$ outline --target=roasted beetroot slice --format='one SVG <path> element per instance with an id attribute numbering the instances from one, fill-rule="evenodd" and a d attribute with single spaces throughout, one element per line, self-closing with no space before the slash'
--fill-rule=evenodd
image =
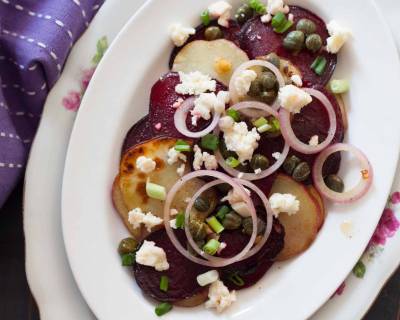
<path id="1" fill-rule="evenodd" d="M 141 119 L 136 123 L 132 126 L 126 135 L 121 151 L 121 155 L 122 155 L 129 149 L 154 137 L 153 133 L 152 133 L 148 115 L 147 115 Z"/>
<path id="2" fill-rule="evenodd" d="M 318 135 L 320 143 L 325 140 L 329 129 L 329 120 L 327 112 L 319 100 L 314 99 L 311 103 L 302 109 L 301 113 L 294 115 L 292 122 L 292 127 L 298 139 L 305 143 L 309 141 L 312 136 Z M 334 96 L 322 87 L 317 86 L 315 89 L 319 90 L 325 94 L 332 104 L 336 113 L 337 127 L 335 135 L 332 144 L 342 142 L 344 137 L 344 129 L 340 106 Z M 327 159 L 323 168 L 323 174 L 324 176 L 337 173 L 340 167 L 341 157 L 339 153 L 335 153 Z M 312 167 L 317 155 L 307 155 L 291 150 L 289 156 L 293 154 L 305 161 Z"/>
<path id="3" fill-rule="evenodd" d="M 179 253 L 174 246 L 166 233 L 165 228 L 153 233 L 145 239 L 149 241 L 154 241 L 157 246 L 163 248 L 167 256 L 168 262 L 170 266 L 168 270 L 161 272 L 157 271 L 152 267 L 141 265 L 137 263 L 134 266 L 134 273 L 138 286 L 142 289 L 144 293 L 159 301 L 164 301 L 173 302 L 185 299 L 193 296 L 204 289 L 198 284 L 196 279 L 198 275 L 208 271 L 208 268 L 192 262 Z M 159 289 L 160 283 L 160 279 L 163 275 L 167 276 L 169 280 L 168 292 L 164 292 Z M 178 238 L 182 243 L 186 242 L 186 238 L 183 230 L 177 230 L 176 234 Z"/>
<path id="4" fill-rule="evenodd" d="M 300 53 L 295 54 L 285 49 L 282 44 L 283 40 L 287 33 L 282 35 L 274 32 L 270 23 L 266 24 L 262 23 L 258 15 L 244 24 L 241 30 L 240 43 L 240 47 L 248 54 L 251 59 L 274 52 L 280 56 L 289 60 L 301 70 L 303 82 L 306 86 L 319 85 L 325 85 L 330 79 L 335 69 L 337 61 L 337 56 L 321 50 L 320 52 L 314 53 L 304 48 Z M 294 30 L 297 22 L 303 18 L 310 19 L 316 24 L 317 28 L 316 32 L 320 35 L 325 46 L 326 40 L 329 36 L 325 22 L 320 18 L 311 12 L 303 8 L 295 6 L 290 6 L 290 13 L 294 15 L 294 22 L 293 26 L 288 32 Z M 318 76 L 310 67 L 311 65 L 318 56 L 324 56 L 327 60 L 326 70 L 322 76 Z"/>
<path id="5" fill-rule="evenodd" d="M 224 283 L 230 289 L 240 290 L 254 285 L 266 272 L 272 264 L 275 257 L 283 248 L 284 242 L 284 228 L 278 221 L 274 219 L 273 227 L 270 235 L 265 245 L 253 256 L 247 259 L 219 269 L 221 277 Z M 225 231 L 221 234 L 220 241 L 227 243 L 227 247 L 221 252 L 221 256 L 226 257 L 232 256 L 236 254 L 245 247 L 249 240 L 248 236 L 239 231 Z M 230 280 L 231 276 L 235 274 L 239 276 L 244 280 L 244 285 L 240 286 Z"/>
<path id="6" fill-rule="evenodd" d="M 224 39 L 234 42 L 238 46 L 240 46 L 239 35 L 240 37 L 240 27 L 236 21 L 231 20 L 228 28 L 223 27 L 218 25 L 217 21 L 213 21 L 207 26 L 205 26 L 202 24 L 196 27 L 196 31 L 195 35 L 190 36 L 188 40 L 186 41 L 185 45 L 193 41 L 198 40 L 205 40 L 204 32 L 207 27 L 213 26 L 218 26 L 222 30 Z M 169 64 L 169 68 L 172 69 L 174 60 L 179 52 L 184 46 L 180 47 L 174 47 L 170 57 Z"/>
<path id="7" fill-rule="evenodd" d="M 178 73 L 173 72 L 169 72 L 158 80 L 151 89 L 149 118 L 151 127 L 153 134 L 160 135 L 165 135 L 172 137 L 180 138 L 184 136 L 177 131 L 174 124 L 174 114 L 176 110 L 172 105 L 180 98 L 184 99 L 188 97 L 176 93 L 175 90 L 176 85 L 180 83 L 180 78 Z M 188 129 L 192 131 L 199 131 L 205 128 L 211 121 L 204 121 L 200 120 L 197 127 L 193 127 L 190 121 L 190 117 L 187 117 L 187 123 Z M 222 90 L 226 90 L 226 87 L 217 82 L 216 92 Z M 159 130 L 155 129 L 156 125 L 162 126 Z"/>

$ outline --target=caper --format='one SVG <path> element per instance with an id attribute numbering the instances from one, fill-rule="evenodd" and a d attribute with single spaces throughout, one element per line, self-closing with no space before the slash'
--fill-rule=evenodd
<path id="1" fill-rule="evenodd" d="M 247 4 L 242 4 L 244 5 L 240 6 L 235 15 L 235 19 L 236 19 L 238 23 L 243 24 L 253 16 L 253 9 Z"/>
<path id="2" fill-rule="evenodd" d="M 273 52 L 271 53 L 266 56 L 266 60 L 271 63 L 279 69 L 280 67 L 280 59 L 278 55 L 275 53 Z"/>
<path id="3" fill-rule="evenodd" d="M 248 94 L 249 96 L 254 97 L 259 97 L 262 91 L 262 84 L 260 80 L 260 79 L 257 78 L 256 80 L 252 81 Z"/>
<path id="4" fill-rule="evenodd" d="M 242 222 L 242 220 L 241 216 L 232 211 L 233 212 L 231 212 L 227 214 L 222 222 L 223 227 L 228 230 L 233 230 L 237 229 L 241 226 Z"/>
<path id="5" fill-rule="evenodd" d="M 260 94 L 260 98 L 264 103 L 271 104 L 274 102 L 277 96 L 277 92 L 273 90 L 269 90 L 271 91 L 264 91 Z"/>
<path id="6" fill-rule="evenodd" d="M 207 235 L 206 227 L 205 223 L 201 221 L 196 219 L 193 219 L 189 221 L 189 229 L 195 241 L 196 240 L 197 241 L 204 240 Z"/>
<path id="7" fill-rule="evenodd" d="M 316 30 L 316 26 L 314 22 L 308 19 L 302 19 L 300 20 L 299 20 L 296 26 L 296 28 L 298 31 L 302 31 L 304 34 L 308 35 L 314 33 Z"/>
<path id="8" fill-rule="evenodd" d="M 210 206 L 210 204 L 209 200 L 203 197 L 199 197 L 195 199 L 194 205 L 195 209 L 201 212 L 205 212 L 205 211 L 209 210 Z"/>
<path id="9" fill-rule="evenodd" d="M 243 227 L 242 231 L 247 235 L 251 236 L 251 235 L 253 231 L 253 224 L 252 219 L 251 217 L 247 217 L 242 220 L 242 227 Z M 263 234 L 265 231 L 265 222 L 259 218 L 257 216 L 257 235 Z"/>
<path id="10" fill-rule="evenodd" d="M 285 49 L 292 51 L 300 51 L 302 48 L 305 40 L 305 36 L 303 32 L 301 31 L 295 30 L 297 31 L 292 31 L 287 34 L 283 41 L 283 45 Z"/>
<path id="11" fill-rule="evenodd" d="M 134 239 L 130 237 L 129 237 L 122 240 L 121 241 L 119 245 L 118 250 L 119 254 L 122 255 L 131 253 L 135 252 L 136 249 L 138 245 L 138 242 Z"/>
<path id="12" fill-rule="evenodd" d="M 254 154 L 251 160 L 250 165 L 253 170 L 255 170 L 259 169 L 264 170 L 268 168 L 269 166 L 269 162 L 268 158 L 263 155 L 259 154 Z"/>
<path id="13" fill-rule="evenodd" d="M 333 174 L 329 175 L 325 178 L 325 183 L 329 189 L 330 189 L 336 192 L 341 193 L 344 191 L 344 183 L 342 179 L 338 176 Z"/>
<path id="14" fill-rule="evenodd" d="M 284 171 L 289 175 L 293 175 L 292 174 L 294 170 L 301 161 L 299 158 L 294 155 L 292 155 L 284 161 L 283 166 Z"/>
<path id="15" fill-rule="evenodd" d="M 259 80 L 264 90 L 266 90 L 266 91 L 274 89 L 276 87 L 277 79 L 275 75 L 272 72 L 268 71 L 267 72 L 263 72 L 259 77 Z"/>
<path id="16" fill-rule="evenodd" d="M 317 52 L 322 46 L 322 41 L 321 37 L 317 34 L 312 34 L 308 36 L 307 37 L 305 43 L 307 49 L 313 52 Z"/>
<path id="17" fill-rule="evenodd" d="M 301 163 L 297 165 L 292 174 L 293 179 L 299 182 L 300 182 L 304 181 L 308 179 L 310 175 L 310 167 L 307 162 L 301 162 Z"/>
<path id="18" fill-rule="evenodd" d="M 211 26 L 211 27 L 206 28 L 204 35 L 206 40 L 210 41 L 218 39 L 223 38 L 223 33 L 221 29 L 219 27 L 215 26 Z"/>

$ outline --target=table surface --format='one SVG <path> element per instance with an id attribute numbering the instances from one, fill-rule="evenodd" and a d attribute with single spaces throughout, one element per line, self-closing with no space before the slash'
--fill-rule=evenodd
<path id="1" fill-rule="evenodd" d="M 21 182 L 0 212 L 0 318 L 3 320 L 39 320 L 39 314 L 34 299 L 31 294 L 28 286 L 25 273 L 24 248 L 24 239 L 22 221 L 23 216 L 22 211 L 23 185 Z M 375 302 L 371 309 L 363 320 L 400 320 L 400 268 L 386 285 Z"/>

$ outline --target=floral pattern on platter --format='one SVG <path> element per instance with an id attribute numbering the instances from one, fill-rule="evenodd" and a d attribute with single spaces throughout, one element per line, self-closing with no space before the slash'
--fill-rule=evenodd
<path id="1" fill-rule="evenodd" d="M 380 254 L 383 250 L 388 238 L 393 237 L 400 228 L 400 221 L 396 214 L 395 206 L 400 204 L 400 192 L 396 191 L 390 197 L 372 237 L 367 247 L 359 261 L 357 262 L 352 271 L 353 276 L 362 279 L 366 273 L 368 263 Z M 343 282 L 333 295 L 341 295 L 345 289 L 346 284 Z"/>
<path id="2" fill-rule="evenodd" d="M 81 103 L 81 100 L 86 90 L 95 71 L 97 66 L 101 60 L 104 54 L 108 47 L 108 42 L 106 37 L 101 37 L 97 42 L 96 49 L 96 53 L 92 59 L 92 66 L 89 68 L 82 71 L 82 75 L 80 81 L 80 91 L 74 90 L 69 91 L 67 95 L 62 99 L 62 105 L 68 110 L 77 112 Z"/>

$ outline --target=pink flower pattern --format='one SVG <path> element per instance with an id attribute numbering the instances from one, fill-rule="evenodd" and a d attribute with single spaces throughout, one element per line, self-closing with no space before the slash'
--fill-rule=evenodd
<path id="1" fill-rule="evenodd" d="M 81 93 L 76 91 L 70 91 L 67 96 L 62 99 L 62 103 L 64 107 L 68 110 L 73 111 L 77 111 L 79 108 L 81 100 Z"/>

